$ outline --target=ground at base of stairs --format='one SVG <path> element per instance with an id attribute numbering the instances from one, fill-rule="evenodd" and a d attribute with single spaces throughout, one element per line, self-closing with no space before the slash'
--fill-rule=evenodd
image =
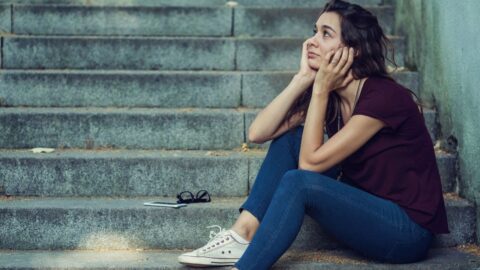
<path id="1" fill-rule="evenodd" d="M 188 250 L 120 250 L 116 251 L 110 250 L 105 251 L 91 250 L 63 250 L 59 251 L 33 250 L 29 251 L 11 250 L 0 250 L 0 269 L 114 269 L 191 269 L 177 262 L 177 257 Z M 350 250 L 328 250 L 303 252 L 299 251 L 287 251 L 274 266 L 272 269 L 406 269 L 410 270 L 421 269 L 443 270 L 448 269 L 480 269 L 480 255 L 476 246 L 471 245 L 466 247 L 446 248 L 431 249 L 427 258 L 421 262 L 408 264 L 385 264 L 367 260 Z M 214 269 L 230 269 L 230 267 L 214 267 Z"/>

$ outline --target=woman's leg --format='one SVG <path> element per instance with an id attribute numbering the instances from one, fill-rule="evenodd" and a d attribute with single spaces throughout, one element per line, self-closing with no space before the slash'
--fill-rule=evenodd
<path id="1" fill-rule="evenodd" d="M 298 168 L 299 153 L 302 134 L 303 132 L 303 126 L 300 125 L 292 129 L 272 140 L 267 153 L 259 170 L 249 195 L 246 200 L 239 209 L 240 214 L 243 210 L 247 210 L 252 214 L 261 222 L 282 177 L 287 171 Z M 338 175 L 338 167 L 335 167 L 324 173 L 334 178 Z"/>
<path id="2" fill-rule="evenodd" d="M 296 144 L 301 136 L 301 128 L 295 128 L 288 131 L 271 141 L 269 148 L 258 172 L 248 197 L 239 209 L 240 215 L 231 229 L 232 229 L 242 236 L 248 241 L 251 241 L 264 215 L 274 193 L 283 174 L 287 171 L 298 167 L 298 153 L 295 152 Z"/>
<path id="3" fill-rule="evenodd" d="M 287 171 L 282 178 L 260 225 L 248 248 L 240 259 L 234 266 L 240 270 L 255 269 L 269 269 L 292 244 L 301 228 L 305 214 L 309 215 L 318 222 L 326 232 L 332 234 L 343 243 L 367 257 L 394 263 L 403 263 L 421 260 L 426 255 L 432 239 L 432 234 L 411 220 L 400 207 L 393 203 L 319 173 L 299 169 Z"/>

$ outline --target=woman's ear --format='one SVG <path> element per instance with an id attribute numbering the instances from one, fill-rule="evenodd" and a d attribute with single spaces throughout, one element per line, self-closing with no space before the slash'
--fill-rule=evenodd
<path id="1" fill-rule="evenodd" d="M 359 54 L 359 50 L 354 49 L 354 59 L 356 56 L 357 58 Z"/>

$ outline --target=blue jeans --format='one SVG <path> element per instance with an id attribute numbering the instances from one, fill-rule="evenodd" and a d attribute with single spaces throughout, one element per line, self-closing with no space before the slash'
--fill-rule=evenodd
<path id="1" fill-rule="evenodd" d="M 270 269 L 274 264 L 292 244 L 299 232 L 306 214 L 318 222 L 324 231 L 355 251 L 370 259 L 388 263 L 407 263 L 419 261 L 426 257 L 433 237 L 431 232 L 410 219 L 403 209 L 391 201 L 382 198 L 355 187 L 342 179 L 336 180 L 338 173 L 338 167 L 334 167 L 322 173 L 298 169 L 298 163 L 303 126 L 299 126 L 286 132 L 272 141 L 249 195 L 238 211 L 246 209 L 257 218 L 260 224 L 248 248 L 234 266 L 241 270 L 256 269 L 254 270 Z"/>

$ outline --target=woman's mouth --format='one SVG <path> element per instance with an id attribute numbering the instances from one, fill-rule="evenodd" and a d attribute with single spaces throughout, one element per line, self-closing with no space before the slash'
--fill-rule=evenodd
<path id="1" fill-rule="evenodd" d="M 317 54 L 310 52 L 308 52 L 308 58 L 314 58 L 318 56 Z"/>

